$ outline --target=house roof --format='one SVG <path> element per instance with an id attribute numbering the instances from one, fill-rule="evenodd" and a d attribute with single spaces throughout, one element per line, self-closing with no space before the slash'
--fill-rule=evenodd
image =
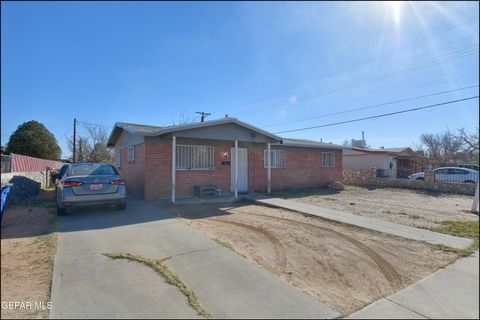
<path id="1" fill-rule="evenodd" d="M 107 143 L 108 146 L 113 146 L 118 136 L 118 130 L 121 129 L 128 131 L 132 134 L 144 136 L 159 136 L 180 131 L 213 126 L 232 123 L 248 129 L 262 134 L 281 143 L 282 138 L 264 130 L 241 121 L 235 118 L 226 117 L 221 119 L 192 123 L 179 125 L 167 126 L 162 127 L 158 126 L 144 125 L 120 122 L 115 123 Z"/>
<path id="2" fill-rule="evenodd" d="M 282 145 L 286 146 L 299 147 L 319 148 L 326 149 L 344 149 L 344 147 L 339 145 L 336 145 L 331 143 L 327 143 L 319 141 L 302 139 L 295 139 L 283 138 L 282 141 Z"/>
<path id="3" fill-rule="evenodd" d="M 114 125 L 125 130 L 133 134 L 147 135 L 151 135 L 158 131 L 162 129 L 164 127 L 159 126 L 147 125 L 128 123 L 120 122 L 118 122 Z"/>
<path id="4" fill-rule="evenodd" d="M 344 155 L 349 155 L 370 154 L 377 154 L 396 155 L 400 155 L 409 156 L 413 155 L 414 151 L 410 148 L 408 147 L 390 148 L 374 149 L 370 149 L 358 148 L 355 147 L 351 148 L 347 148 L 344 153 Z"/>
<path id="5" fill-rule="evenodd" d="M 170 133 L 192 129 L 200 128 L 224 124 L 233 123 L 264 135 L 272 139 L 285 146 L 330 149 L 345 149 L 342 146 L 324 142 L 304 139 L 292 139 L 280 137 L 264 130 L 241 121 L 235 118 L 226 117 L 221 119 L 179 125 L 167 126 L 160 126 L 146 125 L 122 122 L 116 122 L 108 140 L 107 146 L 114 146 L 122 129 L 134 135 L 147 136 L 159 136 Z"/>

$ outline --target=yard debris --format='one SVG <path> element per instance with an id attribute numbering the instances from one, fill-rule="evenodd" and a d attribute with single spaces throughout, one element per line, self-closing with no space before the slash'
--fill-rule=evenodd
<path id="1" fill-rule="evenodd" d="M 17 203 L 37 194 L 40 190 L 41 184 L 38 182 L 23 176 L 17 175 L 19 176 L 13 176 L 8 182 L 11 184 L 10 191 L 7 198 L 7 204 Z"/>
<path id="2" fill-rule="evenodd" d="M 344 184 L 339 181 L 331 181 L 333 182 L 328 182 L 326 185 L 327 188 L 336 191 L 341 191 L 345 190 L 345 188 Z"/>

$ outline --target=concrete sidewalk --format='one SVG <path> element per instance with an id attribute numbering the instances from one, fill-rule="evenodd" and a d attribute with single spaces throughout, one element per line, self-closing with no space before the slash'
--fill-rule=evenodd
<path id="1" fill-rule="evenodd" d="M 421 318 L 435 318 L 440 319 L 453 318 L 462 319 L 464 318 L 479 319 L 479 255 L 478 251 L 474 255 L 459 260 L 453 264 L 402 290 L 386 298 L 381 299 L 348 317 L 350 319 L 379 319 L 394 318 L 398 319 Z"/>
<path id="2" fill-rule="evenodd" d="M 473 240 L 435 232 L 385 221 L 379 219 L 361 216 L 345 212 L 299 202 L 277 198 L 271 198 L 260 195 L 249 195 L 244 198 L 253 200 L 259 203 L 287 209 L 300 212 L 319 217 L 365 228 L 406 238 L 415 240 L 424 241 L 433 244 L 439 244 L 461 249 L 469 246 Z"/>
<path id="3" fill-rule="evenodd" d="M 108 259 L 103 253 L 129 253 L 155 259 L 170 257 L 165 263 L 195 292 L 202 306 L 216 318 L 339 318 L 339 313 L 300 291 L 258 266 L 216 243 L 177 219 L 155 207 L 151 201 L 130 200 L 126 211 L 118 211 L 100 208 L 73 210 L 71 214 L 59 218 L 58 246 L 54 264 L 51 300 L 54 306 L 50 313 L 50 318 L 192 318 L 198 316 L 175 286 L 167 284 L 162 277 L 149 268 L 139 263 Z"/>

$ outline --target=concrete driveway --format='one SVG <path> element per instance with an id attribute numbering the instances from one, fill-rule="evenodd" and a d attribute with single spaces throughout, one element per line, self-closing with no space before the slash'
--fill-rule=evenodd
<path id="1" fill-rule="evenodd" d="M 153 202 L 130 199 L 127 210 L 121 211 L 106 208 L 80 209 L 73 211 L 59 220 L 58 250 L 55 259 L 52 289 L 53 308 L 50 313 L 50 318 L 191 318 L 199 317 L 176 286 L 167 284 L 162 277 L 151 269 L 139 263 L 106 258 L 103 253 L 129 253 L 155 259 L 171 257 L 166 263 L 197 296 L 202 306 L 216 318 L 333 318 L 341 315 L 337 312 L 286 283 L 278 279 L 268 272 L 209 239 L 178 220 L 155 207 Z"/>

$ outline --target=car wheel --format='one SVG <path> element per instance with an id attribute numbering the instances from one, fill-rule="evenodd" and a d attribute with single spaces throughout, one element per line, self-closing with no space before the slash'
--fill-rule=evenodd
<path id="1" fill-rule="evenodd" d="M 476 183 L 474 181 L 468 180 L 466 181 L 463 182 L 465 183 Z"/>
<path id="2" fill-rule="evenodd" d="M 125 210 L 127 207 L 127 203 L 119 203 L 121 204 L 117 204 L 117 209 L 120 210 Z"/>
<path id="3" fill-rule="evenodd" d="M 424 178 L 420 177 L 415 180 L 424 180 Z"/>
<path id="4" fill-rule="evenodd" d="M 57 214 L 58 216 L 62 216 L 67 214 L 67 209 L 65 208 L 60 208 L 57 204 Z"/>

